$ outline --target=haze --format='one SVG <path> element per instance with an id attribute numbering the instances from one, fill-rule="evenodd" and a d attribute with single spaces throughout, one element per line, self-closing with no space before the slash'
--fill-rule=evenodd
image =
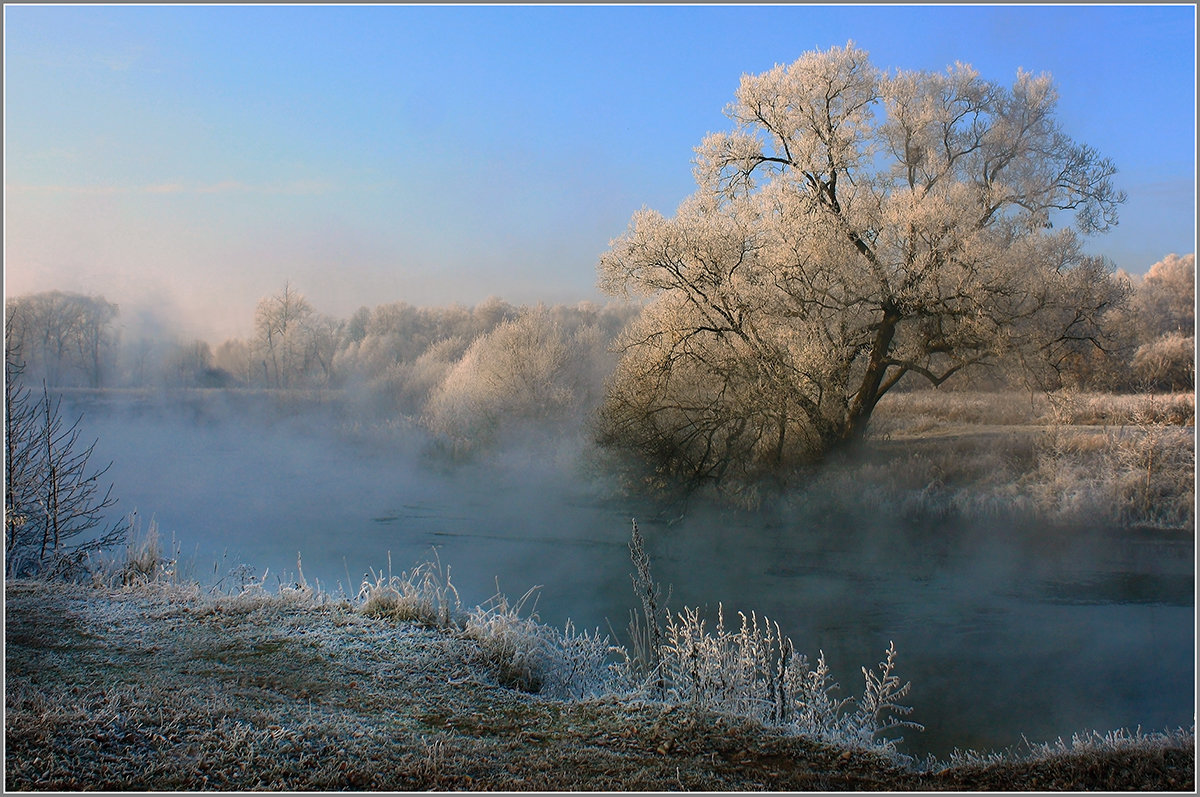
<path id="1" fill-rule="evenodd" d="M 940 70 L 961 59 L 994 79 L 1011 80 L 1019 68 L 1052 73 L 1059 88 L 1063 128 L 1117 162 L 1119 184 L 1130 196 L 1117 230 L 1089 244 L 1128 272 L 1141 273 L 1168 253 L 1195 250 L 1194 7 L 278 7 L 7 7 L 5 11 L 5 292 L 11 296 L 55 289 L 102 295 L 119 305 L 126 328 L 138 319 L 211 341 L 250 334 L 255 303 L 290 280 L 321 311 L 344 319 L 357 308 L 397 300 L 419 305 L 474 304 L 493 294 L 515 303 L 593 299 L 597 258 L 643 204 L 669 214 L 693 188 L 690 158 L 705 133 L 729 126 L 722 113 L 741 76 L 794 60 L 802 51 L 856 41 L 880 66 Z"/>

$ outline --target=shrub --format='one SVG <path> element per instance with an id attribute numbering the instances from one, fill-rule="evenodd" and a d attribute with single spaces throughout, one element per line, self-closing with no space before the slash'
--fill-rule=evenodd
<path id="1" fill-rule="evenodd" d="M 652 650 L 632 655 L 624 651 L 628 671 L 640 675 L 643 690 L 656 699 L 748 717 L 807 736 L 846 745 L 892 751 L 899 738 L 886 738 L 884 734 L 905 727 L 921 730 L 921 725 L 903 719 L 912 709 L 898 703 L 911 689 L 895 675 L 896 650 L 891 644 L 877 670 L 861 669 L 866 683 L 861 699 L 834 697 L 839 687 L 833 680 L 822 651 L 813 666 L 782 633 L 779 625 L 767 618 L 739 613 L 740 623 L 736 632 L 726 629 L 723 606 L 719 605 L 715 630 L 709 631 L 699 610 L 686 607 L 674 616 L 668 613 L 665 628 L 658 626 L 660 591 L 653 582 L 643 540 L 634 521 L 630 550 L 635 569 L 634 586 L 643 603 L 643 620 L 635 613 L 630 629 L 635 652 L 658 639 Z"/>
<path id="2" fill-rule="evenodd" d="M 1148 388 L 1176 390 L 1193 388 L 1195 381 L 1195 337 L 1174 331 L 1139 347 L 1134 354 L 1131 364 L 1134 374 L 1140 383 Z"/>
<path id="3" fill-rule="evenodd" d="M 459 595 L 451 581 L 449 566 L 443 568 L 439 560 L 423 563 L 397 576 L 392 575 L 390 551 L 388 557 L 388 574 L 386 579 L 381 571 L 377 574 L 372 570 L 370 576 L 362 582 L 358 595 L 361 612 L 368 615 L 415 622 L 429 627 L 449 628 L 454 626 L 461 611 Z"/>
<path id="4" fill-rule="evenodd" d="M 485 604 L 472 610 L 466 618 L 462 634 L 478 644 L 481 663 L 494 673 L 500 685 L 557 699 L 582 699 L 612 693 L 621 680 L 621 670 L 612 662 L 611 655 L 615 650 L 607 637 L 601 637 L 599 632 L 578 632 L 569 620 L 562 631 L 539 623 L 535 611 L 522 618 L 521 611 L 540 587 L 533 587 L 514 604 L 499 592 Z"/>

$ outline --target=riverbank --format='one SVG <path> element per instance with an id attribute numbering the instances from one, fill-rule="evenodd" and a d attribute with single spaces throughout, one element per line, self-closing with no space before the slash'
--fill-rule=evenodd
<path id="1" fill-rule="evenodd" d="M 420 790 L 599 791 L 1024 790 L 1194 790 L 1194 734 L 1096 736 L 1010 755 L 966 754 L 949 761 L 914 762 L 896 754 L 819 744 L 744 720 L 643 700 L 553 700 L 504 687 L 489 652 L 467 635 L 367 612 L 349 602 L 319 599 L 306 589 L 246 590 L 236 595 L 210 596 L 195 585 L 154 582 L 125 589 L 14 580 L 6 585 L 6 790 Z"/>

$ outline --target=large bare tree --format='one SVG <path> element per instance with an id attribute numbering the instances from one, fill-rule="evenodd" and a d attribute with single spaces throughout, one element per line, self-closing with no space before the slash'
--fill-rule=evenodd
<path id="1" fill-rule="evenodd" d="M 985 80 L 963 63 L 939 73 L 878 70 L 854 45 L 807 53 L 790 65 L 743 77 L 727 113 L 735 129 L 708 135 L 695 152 L 696 191 L 671 218 L 644 208 L 599 262 L 600 285 L 610 293 L 650 297 L 641 319 L 628 332 L 602 415 L 602 439 L 634 449 L 664 472 L 696 478 L 750 475 L 821 455 L 864 434 L 875 406 L 896 385 L 913 376 L 937 386 L 965 369 L 1004 362 L 1017 363 L 1045 384 L 1080 347 L 1105 346 L 1101 316 L 1126 295 L 1103 260 L 1084 255 L 1080 237 L 1108 229 L 1124 196 L 1113 187 L 1114 164 L 1064 134 L 1055 118 L 1056 94 L 1050 77 L 1019 72 L 1011 88 Z"/>

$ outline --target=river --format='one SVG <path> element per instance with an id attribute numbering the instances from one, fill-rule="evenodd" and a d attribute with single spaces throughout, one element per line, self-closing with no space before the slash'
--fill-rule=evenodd
<path id="1" fill-rule="evenodd" d="M 144 528 L 152 516 L 164 538 L 175 538 L 189 571 L 206 580 L 238 563 L 250 564 L 272 584 L 296 580 L 298 554 L 306 577 L 330 591 L 355 591 L 369 570 L 405 570 L 437 553 L 467 605 L 480 604 L 500 588 L 512 599 L 540 584 L 536 610 L 543 622 L 623 632 L 635 599 L 627 546 L 633 517 L 646 540 L 656 580 L 671 588 L 670 606 L 702 606 L 769 616 L 810 660 L 823 650 L 844 695 L 862 692 L 861 667 L 879 663 L 890 641 L 899 649 L 898 674 L 913 685 L 907 701 L 925 732 L 906 731 L 903 751 L 944 756 L 956 748 L 1001 749 L 1090 729 L 1190 727 L 1194 722 L 1194 536 L 1176 531 L 1049 527 L 1010 520 L 970 524 L 892 519 L 867 504 L 843 511 L 743 510 L 694 503 L 684 509 L 631 500 L 583 465 L 574 446 L 531 445 L 471 463 L 449 464 L 428 457 L 404 435 L 335 434 L 313 414 L 272 421 L 219 411 L 212 405 L 180 407 L 85 400 L 84 437 L 99 438 L 93 463 L 108 463 L 120 514 L 136 509 Z"/>

